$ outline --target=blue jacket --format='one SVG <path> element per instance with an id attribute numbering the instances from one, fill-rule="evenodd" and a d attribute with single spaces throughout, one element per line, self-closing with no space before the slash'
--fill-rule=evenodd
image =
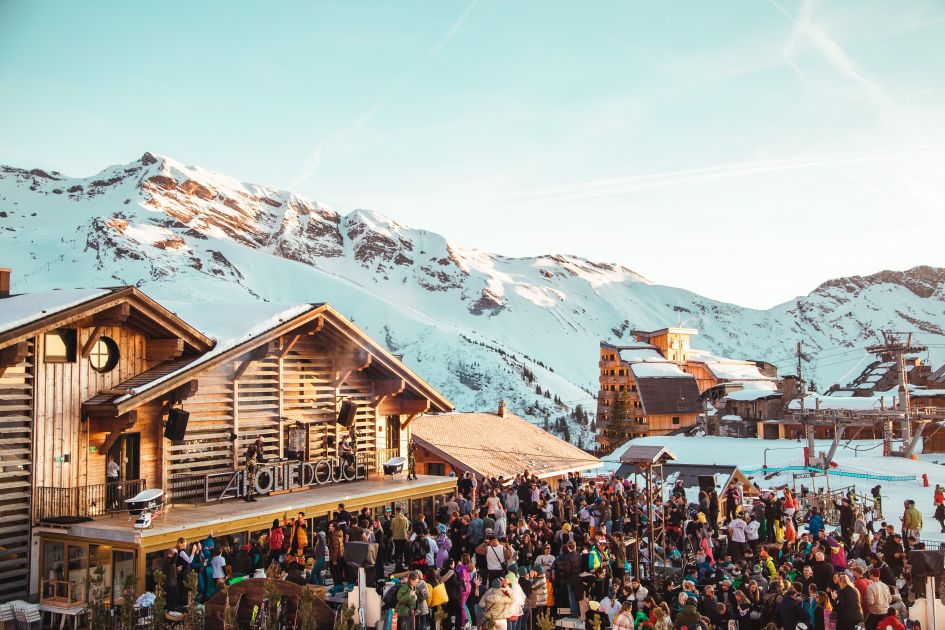
<path id="1" fill-rule="evenodd" d="M 824 524 L 822 515 L 818 514 L 814 514 L 809 518 L 808 525 L 808 531 L 810 532 L 812 539 L 816 540 L 816 539 L 820 532 L 824 530 Z"/>

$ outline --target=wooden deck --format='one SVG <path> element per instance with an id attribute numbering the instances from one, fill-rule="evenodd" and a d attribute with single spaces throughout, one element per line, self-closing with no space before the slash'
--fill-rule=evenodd
<path id="1" fill-rule="evenodd" d="M 174 506 L 157 518 L 149 529 L 138 531 L 133 526 L 133 520 L 126 515 L 99 518 L 89 522 L 73 525 L 67 528 L 67 535 L 106 541 L 130 543 L 148 548 L 175 541 L 180 535 L 192 540 L 204 537 L 212 530 L 218 535 L 256 529 L 268 529 L 274 518 L 290 517 L 303 510 L 308 517 L 325 515 L 342 503 L 351 511 L 365 507 L 379 506 L 395 501 L 420 498 L 455 491 L 456 478 L 424 475 L 415 480 L 380 478 L 315 488 L 272 496 L 261 496 L 252 504 L 239 499 L 234 499 L 195 506 L 183 505 Z M 41 528 L 46 532 L 54 528 Z"/>

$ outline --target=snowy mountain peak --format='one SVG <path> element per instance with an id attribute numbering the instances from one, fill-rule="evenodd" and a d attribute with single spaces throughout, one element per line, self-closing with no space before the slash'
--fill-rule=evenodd
<path id="1" fill-rule="evenodd" d="M 0 166 L 0 239 L 3 244 L 1 265 L 14 267 L 14 291 L 136 283 L 159 298 L 188 301 L 331 302 L 398 354 L 465 410 L 492 408 L 504 397 L 511 409 L 537 420 L 570 422 L 575 441 L 591 439 L 577 405 L 594 410 L 599 340 L 627 341 L 631 330 L 683 325 L 700 329 L 699 345 L 717 354 L 737 358 L 769 360 L 790 370 L 795 341 L 802 340 L 814 360 L 804 368 L 822 388 L 840 379 L 866 357 L 862 348 L 884 328 L 920 331 L 923 344 L 945 336 L 945 270 L 927 267 L 827 281 L 811 294 L 762 312 L 719 302 L 680 289 L 658 285 L 622 266 L 561 254 L 516 258 L 458 245 L 436 233 L 404 225 L 375 211 L 359 209 L 343 215 L 328 207 L 281 190 L 240 181 L 230 176 L 148 152 L 132 163 L 110 166 L 90 177 L 75 178 L 51 171 Z"/>
<path id="2" fill-rule="evenodd" d="M 813 293 L 818 294 L 830 294 L 833 290 L 838 288 L 847 293 L 855 294 L 867 288 L 879 285 L 897 285 L 907 289 L 916 295 L 923 298 L 929 298 L 935 295 L 941 296 L 945 282 L 945 269 L 927 266 L 919 266 L 903 271 L 896 271 L 886 270 L 866 276 L 854 276 L 830 280 L 821 284 Z"/>

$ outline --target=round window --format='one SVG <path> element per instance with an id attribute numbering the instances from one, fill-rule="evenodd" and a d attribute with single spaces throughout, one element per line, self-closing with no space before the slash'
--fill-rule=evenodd
<path id="1" fill-rule="evenodd" d="M 103 373 L 108 372 L 115 368 L 119 359 L 119 350 L 115 341 L 108 337 L 103 336 L 97 340 L 90 353 L 89 358 L 91 367 L 95 370 Z"/>

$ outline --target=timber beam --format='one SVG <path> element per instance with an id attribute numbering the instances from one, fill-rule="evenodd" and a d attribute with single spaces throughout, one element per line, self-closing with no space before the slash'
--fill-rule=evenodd
<path id="1" fill-rule="evenodd" d="M 105 440 L 99 449 L 97 449 L 97 454 L 104 456 L 114 445 L 123 433 L 134 426 L 137 421 L 137 411 L 132 411 L 126 414 L 127 424 L 124 426 L 118 427 L 109 432 Z"/>
<path id="2" fill-rule="evenodd" d="M 170 393 L 169 398 L 173 403 L 179 403 L 192 397 L 198 392 L 199 381 L 197 379 L 193 379 L 177 388 Z"/>
<path id="3" fill-rule="evenodd" d="M 364 350 L 358 350 L 352 355 L 348 355 L 335 358 L 334 365 L 335 378 L 331 386 L 336 389 L 343 385 L 351 374 L 356 371 L 361 371 L 368 368 L 372 362 L 373 356 Z"/>
<path id="4" fill-rule="evenodd" d="M 184 353 L 184 340 L 177 338 L 170 338 L 166 339 L 151 339 L 147 340 L 146 358 L 150 361 L 165 361 L 179 358 Z"/>
<path id="5" fill-rule="evenodd" d="M 401 429 L 407 428 L 412 421 L 420 415 L 430 410 L 430 401 L 425 398 L 420 400 L 398 400 L 385 406 L 383 413 L 386 415 L 405 415 L 409 416 L 401 423 Z"/>
<path id="6" fill-rule="evenodd" d="M 28 355 L 28 342 L 18 342 L 0 350 L 0 378 L 8 367 L 12 367 L 20 363 L 26 359 Z"/>
<path id="7" fill-rule="evenodd" d="M 123 324 L 130 318 L 131 310 L 131 306 L 129 302 L 123 302 L 119 304 L 94 315 L 92 319 L 95 326 L 117 325 Z"/>
<path id="8" fill-rule="evenodd" d="M 250 366 L 255 361 L 271 357 L 278 357 L 280 352 L 276 341 L 274 340 L 266 344 L 257 347 L 244 354 L 241 361 L 238 361 L 233 380 L 238 381 Z"/>
<path id="9" fill-rule="evenodd" d="M 383 379 L 374 381 L 374 391 L 375 397 L 371 406 L 376 408 L 380 405 L 389 397 L 395 396 L 403 392 L 406 387 L 406 383 L 404 379 Z"/>
<path id="10" fill-rule="evenodd" d="M 289 339 L 287 343 L 282 347 L 278 356 L 279 359 L 284 359 L 294 347 L 301 338 L 301 334 L 296 334 Z"/>
<path id="11" fill-rule="evenodd" d="M 95 345 L 102 335 L 103 331 L 103 327 L 100 324 L 94 327 L 88 339 L 81 349 L 81 358 L 88 358 Z"/>

